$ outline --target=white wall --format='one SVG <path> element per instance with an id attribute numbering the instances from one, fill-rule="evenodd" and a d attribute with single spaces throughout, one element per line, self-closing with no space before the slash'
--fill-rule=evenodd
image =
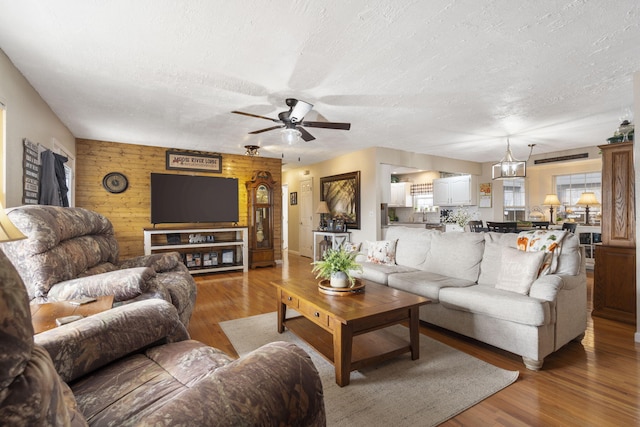
<path id="1" fill-rule="evenodd" d="M 589 152 L 590 158 L 585 160 L 551 163 L 529 167 L 527 167 L 526 189 L 527 199 L 527 205 L 529 209 L 536 206 L 541 208 L 547 220 L 549 220 L 549 207 L 542 205 L 545 195 L 551 193 L 557 193 L 553 180 L 553 176 L 572 174 L 594 172 L 600 172 L 602 169 L 602 159 L 597 144 L 606 144 L 606 141 L 594 141 L 594 147 L 587 147 L 583 150 L 577 150 L 583 152 Z M 561 156 L 568 155 L 568 152 L 559 152 L 556 156 Z"/>
<path id="2" fill-rule="evenodd" d="M 75 157 L 75 138 L 23 76 L 14 66 L 4 52 L 0 50 L 0 100 L 6 107 L 6 132 L 4 164 L 5 175 L 0 177 L 5 192 L 7 208 L 22 205 L 23 185 L 23 138 L 26 138 L 47 148 L 52 149 L 54 139 L 69 153 Z"/>
<path id="3" fill-rule="evenodd" d="M 375 161 L 375 149 L 372 148 L 345 155 L 323 162 L 283 172 L 283 184 L 287 185 L 290 192 L 298 192 L 300 188 L 299 184 L 301 180 L 313 178 L 313 204 L 312 211 L 315 212 L 320 201 L 320 178 L 335 175 L 351 172 L 360 171 L 361 190 L 360 205 L 360 216 L 361 226 L 360 230 L 351 230 L 351 240 L 357 242 L 368 240 L 376 240 L 376 213 L 379 209 L 378 200 Z M 292 252 L 299 251 L 299 217 L 298 206 L 289 206 L 289 247 Z M 314 214 L 314 228 L 319 222 L 319 215 Z"/>

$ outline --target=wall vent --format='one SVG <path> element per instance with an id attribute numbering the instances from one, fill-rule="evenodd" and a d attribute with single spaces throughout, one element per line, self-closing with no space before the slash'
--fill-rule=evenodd
<path id="1" fill-rule="evenodd" d="M 557 162 L 563 162 L 568 161 L 588 158 L 589 157 L 588 153 L 581 153 L 579 154 L 569 155 L 550 158 L 543 159 L 539 159 L 534 161 L 534 164 L 541 164 Z"/>

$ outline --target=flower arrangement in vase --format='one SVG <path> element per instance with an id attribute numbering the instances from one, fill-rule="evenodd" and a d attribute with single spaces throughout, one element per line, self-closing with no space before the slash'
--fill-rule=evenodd
<path id="1" fill-rule="evenodd" d="M 467 225 L 469 221 L 473 220 L 476 214 L 472 214 L 466 209 L 459 209 L 454 212 L 450 212 L 443 222 L 448 223 L 456 224 L 462 228 L 463 228 Z"/>
<path id="2" fill-rule="evenodd" d="M 362 266 L 355 261 L 358 252 L 348 251 L 341 247 L 338 249 L 328 249 L 325 253 L 322 260 L 313 262 L 313 266 L 312 273 L 316 273 L 316 278 L 321 278 L 329 280 L 332 287 L 340 288 L 353 287 L 355 284 L 355 277 L 351 276 L 353 271 L 362 271 Z"/>

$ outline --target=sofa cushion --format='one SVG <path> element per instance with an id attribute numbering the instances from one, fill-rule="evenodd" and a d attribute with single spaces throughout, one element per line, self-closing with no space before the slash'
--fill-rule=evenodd
<path id="1" fill-rule="evenodd" d="M 393 274 L 388 277 L 388 285 L 391 287 L 428 298 L 434 302 L 438 302 L 440 290 L 445 287 L 465 287 L 475 285 L 475 282 L 467 280 L 454 278 L 420 270 L 411 272 Z"/>
<path id="2" fill-rule="evenodd" d="M 564 239 L 558 258 L 558 265 L 554 274 L 574 276 L 580 273 L 582 262 L 583 264 L 582 255 L 582 249 L 581 251 L 579 236 L 569 233 Z"/>
<path id="3" fill-rule="evenodd" d="M 537 327 L 555 322 L 552 313 L 552 303 L 512 292 L 477 285 L 463 288 L 448 287 L 440 289 L 440 303 L 446 308 L 484 315 L 504 320 Z"/>
<path id="4" fill-rule="evenodd" d="M 156 276 L 155 271 L 149 267 L 141 267 L 122 270 L 117 270 L 85 277 L 79 277 L 75 279 L 59 282 L 52 286 L 47 295 L 51 300 L 66 300 L 75 299 L 84 296 L 114 295 L 114 302 L 125 301 L 136 297 L 149 290 L 150 284 L 150 279 Z"/>
<path id="5" fill-rule="evenodd" d="M 29 205 L 11 209 L 8 213 L 9 219 L 29 238 L 20 242 L 24 253 L 36 254 L 45 252 L 59 245 L 63 241 L 86 235 L 96 235 L 109 236 L 111 243 L 115 244 L 114 230 L 110 221 L 102 215 L 96 212 L 81 208 L 61 209 L 55 206 Z"/>
<path id="6" fill-rule="evenodd" d="M 399 226 L 393 226 L 388 229 L 386 236 L 387 239 L 397 239 L 396 252 L 396 264 L 402 265 L 418 269 L 424 269 L 424 264 L 431 249 L 431 239 L 436 235 L 441 234 L 439 230 L 421 229 Z"/>
<path id="7" fill-rule="evenodd" d="M 413 268 L 401 265 L 392 265 L 378 264 L 367 262 L 362 262 L 362 271 L 353 270 L 352 273 L 353 277 L 372 281 L 384 285 L 388 285 L 388 279 L 390 275 L 397 273 L 402 273 L 416 270 Z"/>
<path id="8" fill-rule="evenodd" d="M 431 249 L 429 252 L 423 269 L 432 272 L 442 275 L 475 282 L 478 280 L 484 249 L 484 237 L 482 233 L 455 232 L 436 233 L 431 239 Z"/>
<path id="9" fill-rule="evenodd" d="M 384 241 L 368 242 L 367 261 L 375 264 L 394 265 L 396 264 L 395 252 L 397 240 L 382 240 Z"/>
<path id="10" fill-rule="evenodd" d="M 545 252 L 528 252 L 508 247 L 503 247 L 502 251 L 501 268 L 495 288 L 518 293 L 524 295 L 528 295 L 531 285 L 539 275 L 540 269 L 546 256 Z"/>
<path id="11" fill-rule="evenodd" d="M 111 364 L 84 377 L 71 385 L 79 406 L 89 422 L 94 424 L 107 423 L 118 425 L 127 420 L 141 420 L 172 400 L 179 398 L 180 394 L 206 375 L 231 362 L 230 358 L 220 351 L 194 341 L 182 341 L 152 348 L 145 354 L 136 354 Z M 192 369 L 183 369 L 183 365 Z"/>
<path id="12" fill-rule="evenodd" d="M 509 247 L 516 248 L 516 241 L 515 234 L 509 233 L 485 232 L 484 235 L 485 245 L 482 262 L 480 268 L 480 274 L 478 280 L 479 285 L 495 287 L 501 267 L 502 257 L 502 247 Z"/>

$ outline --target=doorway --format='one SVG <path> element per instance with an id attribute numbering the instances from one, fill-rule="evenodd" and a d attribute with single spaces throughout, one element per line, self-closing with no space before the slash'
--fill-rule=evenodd
<path id="1" fill-rule="evenodd" d="M 281 245 L 282 251 L 288 250 L 288 223 L 289 219 L 288 204 L 288 184 L 284 184 L 282 187 L 282 223 L 281 227 L 282 233 L 282 240 Z"/>
<path id="2" fill-rule="evenodd" d="M 310 178 L 305 180 L 300 181 L 300 189 L 299 206 L 300 218 L 299 241 L 299 252 L 301 256 L 312 258 L 313 254 L 313 179 Z"/>

